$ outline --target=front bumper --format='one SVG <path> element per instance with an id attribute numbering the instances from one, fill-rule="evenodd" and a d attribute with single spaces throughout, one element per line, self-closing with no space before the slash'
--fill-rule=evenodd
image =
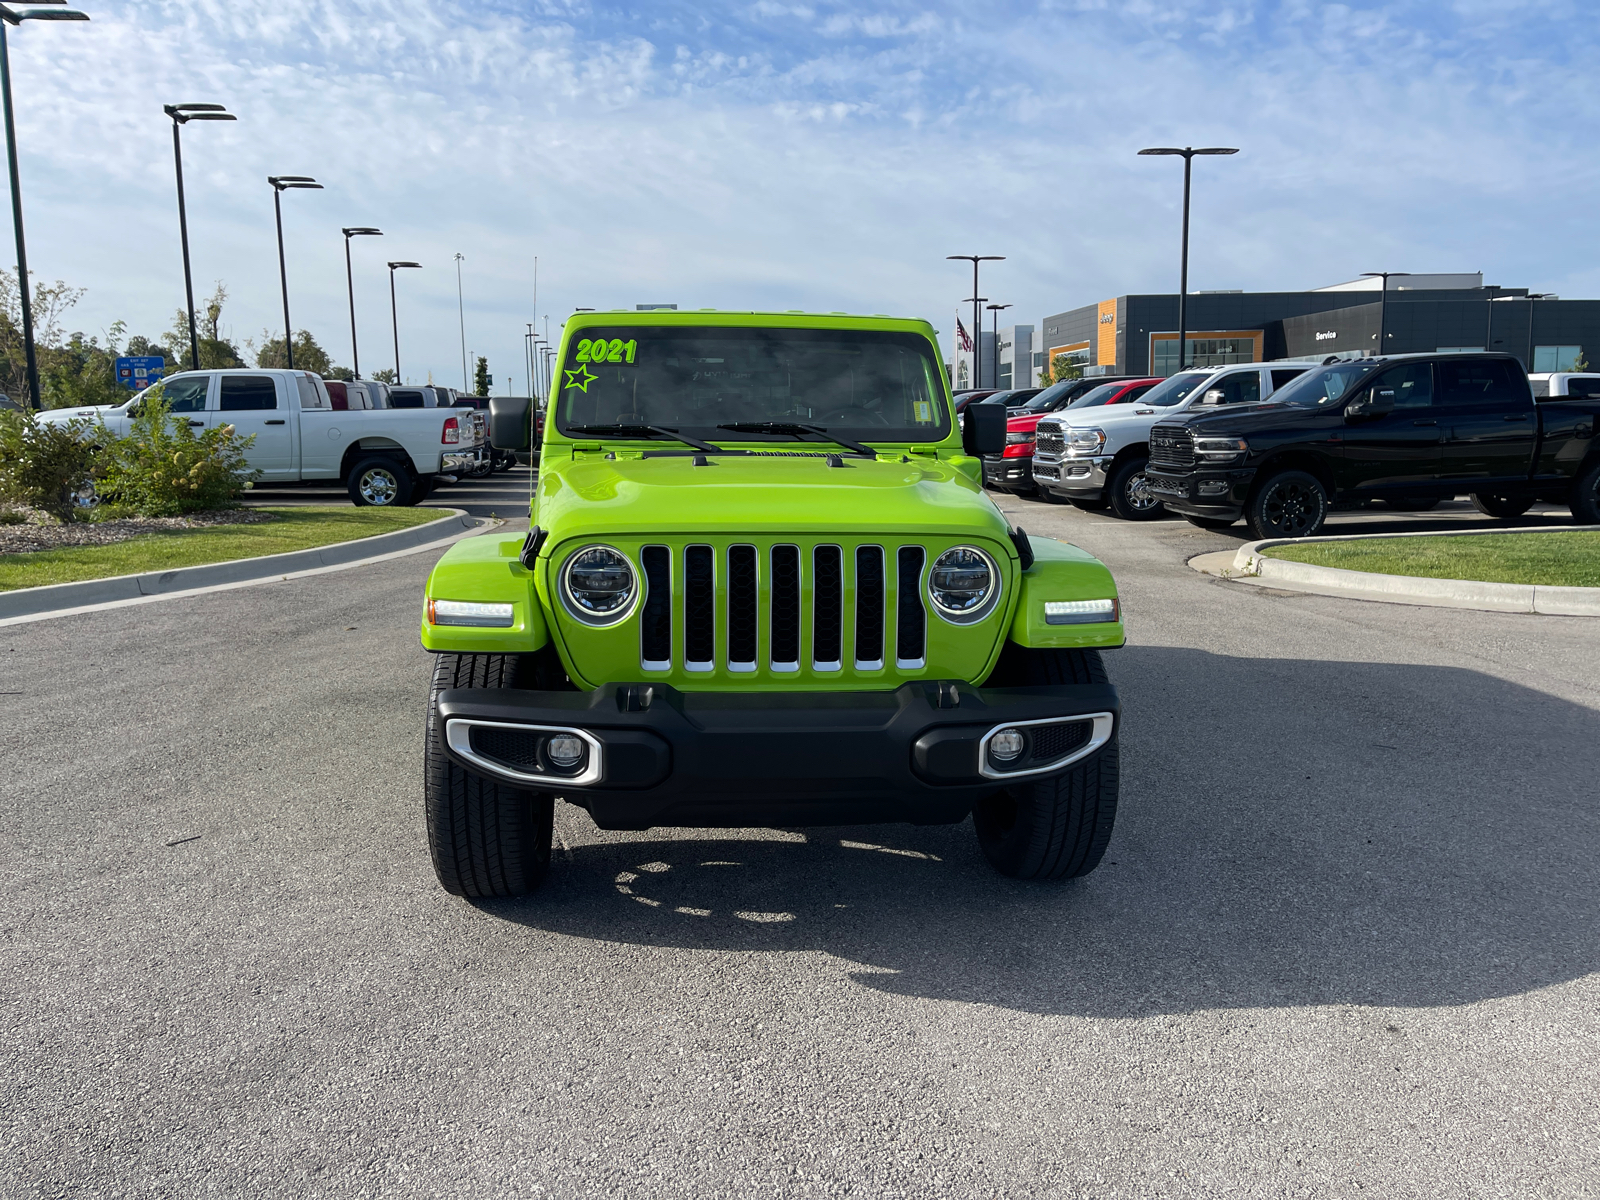
<path id="1" fill-rule="evenodd" d="M 1103 494 L 1107 480 L 1107 470 L 1114 456 L 1077 457 L 1063 456 L 1058 458 L 1035 455 L 1033 475 L 1036 484 L 1053 492 L 1087 500 L 1098 499 Z"/>
<path id="2" fill-rule="evenodd" d="M 1034 486 L 1031 469 L 1032 455 L 1011 457 L 983 456 L 983 481 L 985 485 L 1008 489 L 1030 490 Z"/>
<path id="3" fill-rule="evenodd" d="M 1166 508 L 1181 514 L 1217 518 L 1237 518 L 1241 515 L 1256 473 L 1255 468 L 1200 468 L 1185 474 L 1174 473 L 1147 466 L 1145 476 L 1148 487 Z"/>
<path id="4" fill-rule="evenodd" d="M 553 792 L 587 809 L 600 828 L 805 826 L 888 822 L 949 823 L 961 820 L 981 798 L 1012 782 L 1050 777 L 1101 751 L 1120 720 L 1117 690 L 1108 684 L 986 689 L 959 682 L 909 682 L 893 692 L 843 693 L 684 692 L 663 684 L 607 684 L 592 692 L 462 689 L 441 693 L 439 711 L 446 751 L 465 769 L 521 788 Z M 565 777 L 553 777 L 542 740 L 563 731 L 578 735 L 588 748 L 583 764 Z M 1014 765 L 1000 764 L 983 751 L 995 731 L 1022 727 L 1029 743 Z"/>

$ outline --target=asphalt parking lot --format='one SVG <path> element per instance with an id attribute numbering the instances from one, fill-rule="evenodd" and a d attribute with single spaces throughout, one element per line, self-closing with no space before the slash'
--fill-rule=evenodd
<path id="1" fill-rule="evenodd" d="M 1131 644 L 1107 657 L 1125 704 L 1122 811 L 1105 865 L 1069 886 L 1018 885 L 988 871 L 969 827 L 600 834 L 579 809 L 558 808 L 556 867 L 546 891 L 525 900 L 471 906 L 436 888 L 422 831 L 420 729 L 430 663 L 416 642 L 420 595 L 432 552 L 314 577 L 1 629 L 9 769 L 4 780 L 5 909 L 0 1192 L 9 1196 L 307 1195 L 318 1196 L 1580 1197 L 1600 1193 L 1600 627 L 1593 620 L 1395 606 L 1241 587 L 1189 571 L 1185 558 L 1242 540 L 1172 520 L 1137 526 L 1032 500 L 999 501 L 1029 532 L 1077 541 L 1112 565 L 1123 595 Z M 429 503 L 525 516 L 527 473 L 442 490 Z M 1430 528 L 1477 519 L 1449 506 L 1427 515 L 1351 514 L 1332 527 Z"/>

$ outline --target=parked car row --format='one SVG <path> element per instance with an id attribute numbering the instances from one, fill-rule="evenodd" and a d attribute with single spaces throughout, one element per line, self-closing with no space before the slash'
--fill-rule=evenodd
<path id="1" fill-rule="evenodd" d="M 1377 501 L 1398 509 L 1424 509 L 1463 493 L 1486 515 L 1510 520 L 1539 502 L 1566 505 L 1580 524 L 1600 524 L 1600 374 L 1564 373 L 1530 378 L 1512 356 L 1473 351 L 1187 369 L 1159 382 L 1140 381 L 1138 394 L 1126 383 L 1036 422 L 1030 456 L 1019 451 L 1042 495 L 1088 509 L 1109 508 L 1123 519 L 1151 519 L 1171 509 L 1203 528 L 1224 528 L 1243 518 L 1256 538 L 1313 536 L 1331 511 Z M 985 463 L 985 481 L 1022 491 L 1021 479 L 1002 457 Z M 1012 444 L 1025 446 L 1025 428 Z"/>

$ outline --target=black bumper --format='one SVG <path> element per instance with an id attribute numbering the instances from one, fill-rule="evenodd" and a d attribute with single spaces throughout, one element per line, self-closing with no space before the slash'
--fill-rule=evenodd
<path id="1" fill-rule="evenodd" d="M 985 485 L 1010 490 L 1032 491 L 1035 487 L 1032 471 L 1032 456 L 1004 458 L 997 456 L 983 456 L 983 480 Z"/>
<path id="2" fill-rule="evenodd" d="M 600 828 L 797 826 L 890 822 L 933 824 L 960 821 L 978 800 L 1015 780 L 1049 778 L 1094 755 L 1114 733 L 1120 716 L 1116 689 L 1108 684 L 992 689 L 931 681 L 905 684 L 894 692 L 814 693 L 687 693 L 662 684 L 608 684 L 590 693 L 463 689 L 442 692 L 438 704 L 446 750 L 464 769 L 522 787 L 553 792 L 587 809 Z M 548 777 L 548 762 L 535 747 L 552 730 L 576 730 L 598 745 L 588 783 Z M 980 761 L 979 745 L 999 727 L 1020 724 L 1029 739 L 1019 767 L 996 778 L 993 760 Z"/>
<path id="3" fill-rule="evenodd" d="M 1241 516 L 1256 473 L 1255 468 L 1209 469 L 1177 474 L 1146 466 L 1145 478 L 1150 490 L 1167 509 L 1180 514 L 1216 518 L 1236 519 Z"/>

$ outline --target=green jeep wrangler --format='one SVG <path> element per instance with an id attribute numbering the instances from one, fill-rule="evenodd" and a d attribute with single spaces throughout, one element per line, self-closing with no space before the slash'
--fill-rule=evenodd
<path id="1" fill-rule="evenodd" d="M 475 898 L 523 893 L 539 885 L 549 866 L 555 797 L 585 808 L 599 828 L 827 826 L 882 822 L 955 823 L 972 814 L 981 850 L 998 871 L 1020 878 L 1068 878 L 1091 872 L 1105 852 L 1117 807 L 1119 703 L 1098 652 L 1125 642 L 1115 583 L 1105 565 L 1075 547 L 1015 530 L 981 489 L 981 456 L 1004 448 L 1004 407 L 973 406 L 958 427 L 934 330 L 924 321 L 832 315 L 624 311 L 577 314 L 566 323 L 527 535 L 481 536 L 454 544 L 429 577 L 421 640 L 436 656 L 426 727 L 426 815 L 434 868 L 447 891 Z M 491 410 L 492 440 L 499 449 L 529 450 L 527 402 L 506 399 Z"/>

